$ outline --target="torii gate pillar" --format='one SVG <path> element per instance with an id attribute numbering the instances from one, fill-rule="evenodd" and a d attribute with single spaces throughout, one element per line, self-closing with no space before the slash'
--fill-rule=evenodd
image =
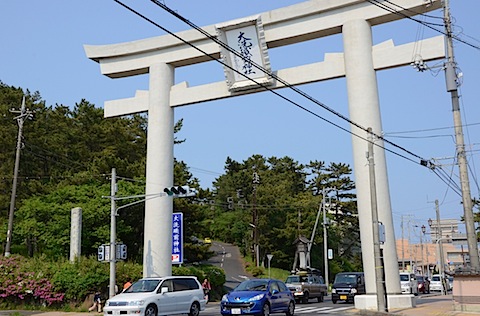
<path id="1" fill-rule="evenodd" d="M 371 127 L 374 134 L 380 135 L 382 131 L 378 91 L 376 76 L 372 53 L 372 34 L 370 24 L 364 20 L 351 20 L 344 23 L 342 29 L 344 48 L 345 71 L 347 84 L 349 111 L 351 120 L 365 127 Z M 373 309 L 377 308 L 375 262 L 372 225 L 372 217 L 369 174 L 366 156 L 367 148 L 367 133 L 356 126 L 351 126 L 353 134 L 364 136 L 364 140 L 352 135 L 354 170 L 357 194 L 357 200 L 362 250 L 362 255 L 367 295 L 355 296 L 355 307 L 361 309 Z M 398 300 L 406 301 L 399 305 L 406 306 L 414 305 L 413 298 L 401 295 L 394 231 L 387 172 L 385 153 L 383 149 L 384 144 L 382 140 L 375 140 L 380 147 L 374 145 L 378 214 L 379 221 L 383 223 L 385 228 L 385 243 L 383 247 L 385 279 L 388 306 L 398 306 Z"/>
<path id="2" fill-rule="evenodd" d="M 172 265 L 171 261 L 172 251 L 172 227 L 173 199 L 168 197 L 147 199 L 148 197 L 160 193 L 165 188 L 173 185 L 173 176 L 174 160 L 173 156 L 174 136 L 174 110 L 170 105 L 170 93 L 174 80 L 174 68 L 164 63 L 158 63 L 149 67 L 149 101 L 147 141 L 146 182 L 146 189 L 145 226 L 143 263 L 143 276 L 148 277 L 172 275 Z"/>

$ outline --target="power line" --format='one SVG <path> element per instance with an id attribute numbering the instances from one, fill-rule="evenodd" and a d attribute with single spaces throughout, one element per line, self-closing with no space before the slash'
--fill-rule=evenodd
<path id="1" fill-rule="evenodd" d="M 257 85 L 305 111 L 330 124 L 348 133 L 368 142 L 369 140 L 331 121 L 308 109 L 296 102 L 282 95 L 270 88 L 265 84 L 261 83 L 254 79 L 242 73 L 198 47 L 150 19 L 144 15 L 123 3 L 119 0 L 113 0 L 128 10 L 189 46 L 200 52 L 206 56 L 253 82 Z M 277 76 L 252 60 L 249 60 L 249 62 L 267 75 L 270 76 L 280 83 L 331 113 L 364 131 L 368 132 L 366 128 L 355 122 L 338 112 L 327 106 L 298 88 L 290 84 L 281 78 Z M 235 50 L 181 15 L 174 11 L 164 4 L 157 0 L 150 0 L 167 12 L 188 25 L 219 45 L 243 60 L 245 57 Z M 420 165 L 429 167 L 432 170 L 433 164 L 429 161 L 403 147 L 398 145 L 379 135 L 372 133 L 375 137 L 419 159 L 421 161 L 416 161 L 404 155 L 375 143 L 375 145 L 393 154 Z"/>
<path id="2" fill-rule="evenodd" d="M 155 22 L 118 0 L 113 0 L 125 8 L 161 29 L 186 44 L 235 72 L 250 80 L 259 86 L 307 112 L 328 123 L 361 139 L 368 141 L 365 137 L 359 135 L 319 115 L 312 111 L 307 109 L 298 103 L 286 97 L 271 89 L 266 85 L 255 80 L 242 73 L 210 54 L 195 46 L 189 42 Z M 367 128 L 351 120 L 342 114 L 334 110 L 283 79 L 274 74 L 252 60 L 248 61 L 267 75 L 270 76 L 287 87 L 309 100 L 323 108 L 329 112 L 362 130 L 367 132 Z M 243 60 L 245 57 L 235 50 L 190 21 L 168 7 L 164 4 L 157 0 L 150 0 L 167 12 L 179 19 L 205 36 L 229 51 Z M 384 138 L 380 135 L 373 133 L 374 136 L 399 149 L 421 160 L 425 160 L 420 156 Z M 375 143 L 375 145 L 382 148 L 387 151 L 418 164 L 420 163 L 407 157 Z"/>
<path id="3" fill-rule="evenodd" d="M 414 133 L 425 132 L 441 130 L 450 129 L 454 129 L 454 126 L 450 126 L 446 127 L 441 127 L 428 129 L 414 130 L 405 131 L 389 132 L 385 132 L 384 135 L 402 134 L 407 133 Z M 464 124 L 461 126 L 465 127 L 479 125 L 480 125 L 480 122 L 476 122 L 478 123 Z"/>
<path id="4" fill-rule="evenodd" d="M 368 2 L 372 4 L 389 12 L 393 13 L 402 17 L 402 18 L 406 18 L 411 20 L 433 30 L 446 36 L 448 36 L 448 35 L 444 30 L 433 27 L 436 26 L 444 26 L 444 24 L 438 24 L 421 21 L 411 17 L 397 10 L 382 3 L 378 0 L 365 0 Z M 480 50 L 480 46 L 471 43 L 464 40 L 460 38 L 456 35 L 451 34 L 450 36 L 457 41 L 469 46 L 478 50 Z M 389 1 L 388 1 L 386 2 L 393 3 Z"/>

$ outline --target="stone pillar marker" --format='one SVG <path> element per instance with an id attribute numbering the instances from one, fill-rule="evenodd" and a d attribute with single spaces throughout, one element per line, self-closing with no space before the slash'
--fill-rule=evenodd
<path id="1" fill-rule="evenodd" d="M 81 254 L 81 245 L 82 223 L 82 208 L 77 207 L 72 209 L 71 210 L 71 220 L 70 243 L 70 254 L 69 261 L 74 262 Z"/>

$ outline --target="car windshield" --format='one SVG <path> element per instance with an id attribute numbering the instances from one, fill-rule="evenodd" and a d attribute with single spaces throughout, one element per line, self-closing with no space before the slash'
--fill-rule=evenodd
<path id="1" fill-rule="evenodd" d="M 409 275 L 407 274 L 401 274 L 400 276 L 400 280 L 403 281 L 409 281 Z"/>
<path id="2" fill-rule="evenodd" d="M 352 284 L 356 284 L 356 281 L 357 275 L 353 274 L 338 274 L 335 279 L 335 283 L 343 283 Z"/>
<path id="3" fill-rule="evenodd" d="M 235 291 L 265 291 L 267 288 L 268 284 L 268 280 L 247 280 L 238 285 L 235 289 Z"/>
<path id="4" fill-rule="evenodd" d="M 299 283 L 300 281 L 300 280 L 299 276 L 289 276 L 288 278 L 287 276 L 286 283 Z"/>
<path id="5" fill-rule="evenodd" d="M 417 281 L 419 282 L 423 282 L 424 280 L 423 281 L 423 276 L 417 276 Z"/>
<path id="6" fill-rule="evenodd" d="M 288 277 L 287 278 L 286 283 L 293 283 L 308 282 L 308 277 L 304 276 L 290 276 Z"/>
<path id="7" fill-rule="evenodd" d="M 160 281 L 158 280 L 140 280 L 136 282 L 125 291 L 123 292 L 126 293 L 134 293 L 147 292 L 151 292 L 155 290 L 158 285 Z"/>
<path id="8" fill-rule="evenodd" d="M 438 276 L 433 276 L 432 279 L 432 281 L 436 281 L 439 282 L 440 281 L 440 277 Z"/>

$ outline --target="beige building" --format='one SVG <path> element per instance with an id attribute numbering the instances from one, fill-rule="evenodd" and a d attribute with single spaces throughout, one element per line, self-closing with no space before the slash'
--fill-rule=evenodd
<path id="1" fill-rule="evenodd" d="M 399 270 L 415 271 L 416 273 L 423 274 L 427 274 L 427 267 L 430 275 L 433 271 L 438 271 L 439 252 L 438 245 L 430 242 L 426 243 L 420 243 L 412 244 L 406 239 L 398 239 L 396 242 L 396 246 L 398 257 Z M 444 255 L 443 261 L 445 265 L 445 271 L 453 271 L 456 267 L 464 265 L 466 259 L 468 261 L 468 251 L 467 246 L 457 245 L 445 241 L 442 243 Z"/>

